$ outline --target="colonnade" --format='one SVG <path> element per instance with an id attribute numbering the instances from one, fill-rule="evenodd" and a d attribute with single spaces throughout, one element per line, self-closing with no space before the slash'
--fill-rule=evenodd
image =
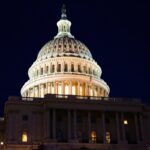
<path id="1" fill-rule="evenodd" d="M 44 126 L 45 125 L 44 137 L 45 139 L 49 139 L 56 140 L 56 119 L 57 109 L 52 109 L 52 113 L 51 116 L 48 110 L 47 112 L 46 110 L 45 115 L 46 118 Z M 124 119 L 127 119 L 124 116 L 125 113 L 123 112 L 114 112 L 115 116 L 116 131 L 117 143 L 127 143 L 129 142 L 127 137 L 126 135 L 126 131 L 124 121 Z M 67 120 L 68 120 L 65 125 L 66 127 L 67 125 L 67 137 L 68 143 L 71 139 L 72 140 L 79 142 L 79 140 L 77 136 L 77 110 L 72 110 L 73 115 L 71 118 L 71 110 L 68 110 L 67 113 Z M 134 114 L 133 112 L 134 120 L 134 126 L 133 131 L 135 128 L 135 140 L 137 144 L 144 142 L 144 137 L 142 115 L 135 112 Z M 111 134 L 110 135 L 110 142 L 107 138 L 106 135 L 108 132 L 106 128 L 106 117 L 105 112 L 101 112 L 101 121 L 103 133 L 103 139 L 102 143 L 107 144 L 111 143 Z M 89 143 L 96 143 L 96 136 L 94 142 L 92 140 L 91 133 L 93 129 L 91 131 L 91 111 L 88 111 L 87 113 L 88 121 L 86 125 L 87 127 L 88 125 L 88 136 L 89 134 L 88 141 Z M 73 122 L 72 126 L 71 123 L 71 122 Z M 97 137 L 99 136 L 97 135 L 96 135 Z M 50 123 L 51 122 L 53 123 Z M 50 127 L 51 126 L 53 127 Z"/>
<path id="2" fill-rule="evenodd" d="M 108 95 L 108 93 L 101 87 L 95 86 L 97 85 L 93 85 L 90 83 L 82 83 L 79 81 L 68 81 L 70 82 L 62 81 L 58 82 L 54 81 L 56 82 L 50 82 L 41 84 L 37 86 L 35 86 L 26 91 L 23 95 L 25 97 L 44 97 L 45 94 L 55 94 L 68 95 L 72 95 L 89 96 L 98 96 L 107 97 Z"/>
<path id="3" fill-rule="evenodd" d="M 72 59 L 70 59 L 66 61 L 67 58 L 64 59 L 66 60 L 60 61 L 59 59 L 58 63 L 56 60 L 56 62 L 52 62 L 47 64 L 43 64 L 40 66 L 38 66 L 29 70 L 29 74 L 30 78 L 33 78 L 38 77 L 44 75 L 50 74 L 63 73 L 68 72 L 66 73 L 70 73 L 87 74 L 93 76 L 96 78 L 99 78 L 101 74 L 100 68 L 95 63 L 90 65 L 88 61 L 83 63 L 83 60 L 78 62 L 78 60 L 78 58 L 76 63 L 74 63 L 72 61 Z"/>

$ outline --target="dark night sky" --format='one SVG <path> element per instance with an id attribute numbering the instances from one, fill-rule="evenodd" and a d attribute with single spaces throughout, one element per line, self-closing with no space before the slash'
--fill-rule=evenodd
<path id="1" fill-rule="evenodd" d="M 66 0 L 68 19 L 72 22 L 72 26 L 71 30 L 73 35 L 87 45 L 95 59 L 101 67 L 103 72 L 102 77 L 108 84 L 110 87 L 110 96 L 115 97 L 134 97 L 141 98 L 147 103 L 150 99 L 149 89 L 150 79 L 150 61 L 149 57 L 150 51 L 150 4 L 143 1 L 137 1 L 133 0 L 129 1 L 95 0 L 91 1 L 79 0 Z M 7 0 L 0 3 L 0 52 L 1 56 L 0 61 L 1 66 L 0 77 L 0 101 L 1 115 L 3 110 L 4 104 L 8 97 L 14 95 L 19 96 L 22 85 L 28 80 L 27 71 L 35 59 L 41 47 L 48 41 L 52 39 L 57 32 L 56 22 L 60 19 L 60 9 L 63 1 L 55 0 Z"/>

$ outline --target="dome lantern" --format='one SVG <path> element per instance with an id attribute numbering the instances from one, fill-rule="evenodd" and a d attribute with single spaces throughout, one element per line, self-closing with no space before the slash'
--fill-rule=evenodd
<path id="1" fill-rule="evenodd" d="M 71 38 L 73 38 L 75 37 L 71 35 L 70 31 L 71 23 L 67 18 L 66 9 L 65 5 L 63 5 L 61 11 L 62 15 L 61 13 L 61 19 L 57 22 L 58 30 L 58 34 L 53 38 L 58 38 L 62 37 L 67 36 Z"/>

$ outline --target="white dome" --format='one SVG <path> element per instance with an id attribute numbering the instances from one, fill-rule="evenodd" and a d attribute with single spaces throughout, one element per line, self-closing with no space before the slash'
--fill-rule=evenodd
<path id="1" fill-rule="evenodd" d="M 89 50 L 83 43 L 78 40 L 74 39 L 76 38 L 71 38 L 67 36 L 62 36 L 58 38 L 54 38 L 56 39 L 50 41 L 43 46 L 38 55 L 37 60 L 42 60 L 50 58 L 58 57 L 67 56 L 79 57 L 87 59 L 92 60 L 92 56 Z"/>
<path id="2" fill-rule="evenodd" d="M 109 93 L 109 87 L 104 80 L 101 79 L 102 70 L 101 70 L 100 66 L 96 63 L 92 57 L 91 53 L 87 47 L 83 43 L 78 40 L 76 40 L 70 31 L 71 23 L 67 18 L 66 14 L 66 10 L 63 9 L 61 19 L 57 22 L 58 30 L 58 34 L 54 38 L 54 39 L 48 42 L 43 46 L 38 54 L 36 61 L 32 65 L 29 69 L 28 73 L 29 79 L 23 86 L 21 90 L 21 95 L 25 97 L 43 97 L 47 94 L 55 94 L 72 95 L 89 96 L 104 97 L 108 97 Z"/>

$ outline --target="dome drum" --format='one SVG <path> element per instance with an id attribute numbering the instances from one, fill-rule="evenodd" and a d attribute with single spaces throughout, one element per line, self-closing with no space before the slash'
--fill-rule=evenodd
<path id="1" fill-rule="evenodd" d="M 73 57 L 75 58 L 69 57 L 64 57 L 58 58 L 60 57 L 56 58 L 55 58 L 48 60 L 36 63 L 33 64 L 30 68 L 28 73 L 29 77 L 31 80 L 36 78 L 41 77 L 44 75 L 46 75 L 61 74 L 65 73 L 66 74 L 79 74 L 89 76 L 93 76 L 95 78 L 100 78 L 101 74 L 101 69 L 94 61 L 92 62 L 88 60 L 82 60 L 84 59 Z"/>
<path id="2" fill-rule="evenodd" d="M 78 77 L 75 75 L 71 77 L 68 81 L 68 74 L 67 76 L 62 78 L 61 76 L 57 75 L 57 76 L 49 78 L 46 78 L 41 80 L 37 80 L 33 82 L 27 82 L 22 91 L 21 90 L 22 95 L 26 97 L 44 97 L 45 94 L 54 94 L 69 95 L 73 95 L 88 96 L 107 97 L 109 93 L 108 88 L 103 80 L 101 81 L 100 81 L 86 77 L 83 76 L 82 79 L 80 75 Z"/>

